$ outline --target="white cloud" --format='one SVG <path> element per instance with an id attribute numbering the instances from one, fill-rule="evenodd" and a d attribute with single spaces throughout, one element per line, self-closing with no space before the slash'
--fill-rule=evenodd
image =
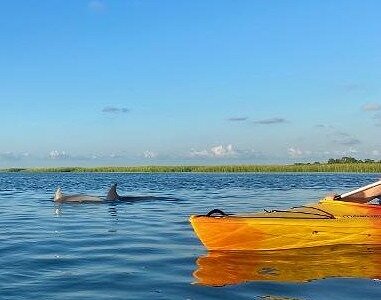
<path id="1" fill-rule="evenodd" d="M 381 104 L 377 103 L 367 103 L 362 106 L 363 111 L 369 112 L 370 111 L 377 111 L 381 110 Z"/>
<path id="2" fill-rule="evenodd" d="M 149 150 L 146 150 L 143 154 L 145 158 L 150 159 L 155 158 L 157 157 L 157 153 L 154 152 Z"/>
<path id="3" fill-rule="evenodd" d="M 20 152 L 13 152 L 10 151 L 6 152 L 0 153 L 0 158 L 1 160 L 10 161 L 21 160 L 30 157 L 30 155 L 28 152 L 24 152 L 18 153 Z"/>
<path id="4" fill-rule="evenodd" d="M 210 151 L 211 152 L 213 156 L 218 157 L 231 156 L 236 154 L 235 150 L 234 150 L 232 145 L 230 144 L 226 146 L 226 147 L 222 145 L 216 146 L 211 148 Z"/>
<path id="5" fill-rule="evenodd" d="M 301 149 L 300 149 L 296 147 L 290 147 L 288 150 L 288 154 L 292 157 L 299 157 L 305 154 L 304 153 Z"/>
<path id="6" fill-rule="evenodd" d="M 70 158 L 70 154 L 69 156 L 65 151 L 52 150 L 49 154 L 49 158 L 55 160 L 67 159 Z"/>
<path id="7" fill-rule="evenodd" d="M 236 155 L 237 153 L 234 148 L 233 145 L 230 144 L 225 146 L 224 145 L 220 145 L 212 147 L 209 149 L 199 150 L 191 149 L 190 153 L 188 154 L 192 157 L 213 157 L 217 158 L 226 157 L 231 157 Z"/>
<path id="8" fill-rule="evenodd" d="M 371 153 L 373 156 L 380 156 L 381 154 L 381 152 L 378 150 L 372 150 Z"/>
<path id="9" fill-rule="evenodd" d="M 209 154 L 208 150 L 200 150 L 200 151 L 193 149 L 191 149 L 189 155 L 192 157 L 206 157 L 210 156 L 210 152 Z"/>

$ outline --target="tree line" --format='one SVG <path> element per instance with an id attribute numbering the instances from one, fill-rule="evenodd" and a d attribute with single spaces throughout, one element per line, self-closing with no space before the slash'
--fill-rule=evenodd
<path id="1" fill-rule="evenodd" d="M 349 163 L 381 163 L 381 159 L 380 161 L 376 161 L 372 159 L 362 159 L 364 160 L 353 158 L 355 157 L 343 156 L 342 158 L 334 159 L 335 158 L 331 158 L 326 162 L 329 164 Z"/>

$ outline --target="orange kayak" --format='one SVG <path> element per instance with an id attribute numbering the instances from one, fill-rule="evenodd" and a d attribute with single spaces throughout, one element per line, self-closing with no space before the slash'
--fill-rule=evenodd
<path id="1" fill-rule="evenodd" d="M 219 210 L 214 210 L 206 215 L 194 215 L 190 217 L 190 222 L 197 236 L 208 250 L 227 250 L 231 251 L 242 250 L 270 250 L 289 249 L 335 245 L 381 245 L 381 205 L 375 204 L 363 204 L 365 198 L 371 200 L 378 196 L 381 185 L 381 181 L 345 194 L 326 198 L 315 204 L 297 207 L 287 210 L 275 210 L 262 213 L 235 215 L 228 215 Z M 370 187 L 374 190 L 369 191 Z"/>

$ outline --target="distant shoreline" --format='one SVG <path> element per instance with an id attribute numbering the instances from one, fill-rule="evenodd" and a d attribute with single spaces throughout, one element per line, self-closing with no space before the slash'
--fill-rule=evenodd
<path id="1" fill-rule="evenodd" d="M 381 173 L 381 162 L 375 162 L 373 163 L 324 163 L 304 164 L 300 163 L 291 165 L 218 165 L 204 166 L 200 165 L 176 166 L 124 166 L 78 167 L 52 167 L 30 168 L 14 168 L 0 169 L 0 172 L 15 173 L 45 173 L 49 172 L 60 173 L 82 173 L 86 172 L 93 173 L 97 172 L 102 173 L 169 173 L 173 172 L 182 173 L 278 173 L 305 172 L 344 173 L 348 172 L 361 173 Z"/>

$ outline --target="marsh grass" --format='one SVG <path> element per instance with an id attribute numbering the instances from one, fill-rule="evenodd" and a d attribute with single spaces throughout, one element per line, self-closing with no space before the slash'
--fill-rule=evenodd
<path id="1" fill-rule="evenodd" d="M 381 162 L 374 162 L 372 163 L 332 163 L 281 165 L 226 165 L 204 166 L 188 165 L 190 166 L 124 166 L 116 167 L 112 166 L 94 167 L 62 167 L 40 168 L 11 168 L 1 170 L 4 172 L 18 172 L 33 173 L 56 172 L 103 172 L 148 173 L 187 172 L 198 172 L 225 173 L 246 172 L 261 173 L 284 172 L 344 172 L 367 173 L 381 173 Z"/>

